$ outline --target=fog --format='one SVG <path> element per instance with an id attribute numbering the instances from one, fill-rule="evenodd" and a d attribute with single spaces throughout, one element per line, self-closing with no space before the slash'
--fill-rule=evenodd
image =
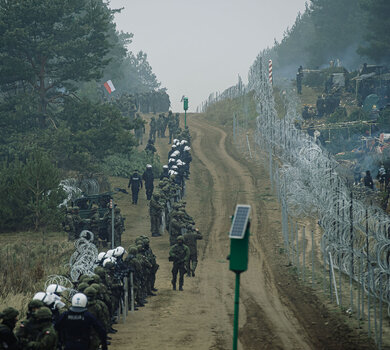
<path id="1" fill-rule="evenodd" d="M 246 83 L 248 70 L 258 53 L 264 48 L 272 46 L 275 38 L 279 41 L 283 36 L 283 32 L 294 23 L 298 11 L 304 12 L 305 0 L 275 0 L 271 1 L 259 0 L 198 0 L 194 1 L 184 0 L 111 0 L 111 8 L 124 8 L 121 13 L 116 15 L 117 30 L 134 33 L 133 43 L 128 47 L 132 52 L 145 51 L 148 55 L 148 60 L 162 85 L 168 89 L 173 111 L 182 111 L 181 96 L 186 95 L 189 99 L 190 111 L 195 111 L 196 107 L 213 91 L 222 91 L 237 82 L 238 73 Z"/>

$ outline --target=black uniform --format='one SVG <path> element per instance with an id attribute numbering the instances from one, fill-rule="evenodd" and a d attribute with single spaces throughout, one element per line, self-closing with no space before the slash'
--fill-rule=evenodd
<path id="1" fill-rule="evenodd" d="M 169 169 L 167 168 L 163 168 L 163 171 L 160 176 L 160 180 L 164 179 L 165 178 L 169 178 L 169 174 L 168 173 Z"/>
<path id="2" fill-rule="evenodd" d="M 92 314 L 87 311 L 78 312 L 72 311 L 72 307 L 71 310 L 67 311 L 60 315 L 59 319 L 55 325 L 55 329 L 59 332 L 60 338 L 65 350 L 85 350 L 89 349 L 91 330 L 94 329 L 100 338 L 103 350 L 107 350 L 107 336 L 103 326 Z"/>
<path id="3" fill-rule="evenodd" d="M 145 182 L 145 185 L 147 200 L 150 200 L 153 193 L 154 185 L 154 177 L 153 173 L 152 168 L 147 168 L 144 173 L 143 172 L 142 178 Z"/>
<path id="4" fill-rule="evenodd" d="M 142 180 L 140 175 L 136 172 L 134 172 L 129 181 L 128 188 L 131 186 L 132 196 L 132 204 L 137 204 L 138 198 L 138 193 L 140 188 L 142 188 Z"/>

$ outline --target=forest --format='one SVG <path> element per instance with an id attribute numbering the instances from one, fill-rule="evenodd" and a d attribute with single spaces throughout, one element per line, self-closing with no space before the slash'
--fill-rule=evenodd
<path id="1" fill-rule="evenodd" d="M 130 168 L 134 161 L 143 163 L 150 162 L 144 153 L 136 150 L 136 141 L 133 134 L 134 125 L 133 118 L 141 100 L 148 112 L 168 111 L 170 105 L 169 97 L 154 73 L 145 52 L 131 52 L 133 34 L 117 31 L 113 16 L 122 9 L 111 9 L 104 0 L 12 0 L 0 0 L 0 213 L 2 230 L 37 227 L 51 223 L 57 215 L 55 207 L 64 196 L 58 188 L 59 181 L 70 174 L 89 172 L 93 173 L 102 172 L 108 175 L 115 173 L 115 165 L 126 164 Z M 110 94 L 104 87 L 104 82 L 112 80 L 116 90 Z M 153 100 L 153 105 L 149 107 L 148 100 Z M 49 213 L 49 218 L 45 218 L 43 213 Z"/>
<path id="2" fill-rule="evenodd" d="M 268 50 L 273 62 L 276 75 L 281 77 L 294 76 L 298 67 L 301 65 L 306 68 L 313 69 L 319 69 L 329 65 L 330 61 L 340 60 L 342 66 L 350 70 L 356 69 L 364 62 L 381 64 L 390 62 L 390 44 L 388 34 L 390 30 L 390 23 L 388 19 L 390 15 L 390 3 L 386 0 L 310 0 L 303 13 L 299 13 L 293 25 L 285 31 L 283 38 L 279 42 L 275 40 L 274 46 Z"/>

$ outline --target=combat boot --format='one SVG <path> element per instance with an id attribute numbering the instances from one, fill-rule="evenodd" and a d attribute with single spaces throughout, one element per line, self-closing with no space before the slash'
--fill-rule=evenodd
<path id="1" fill-rule="evenodd" d="M 176 283 L 173 283 L 172 281 L 173 290 L 176 290 Z"/>
<path id="2" fill-rule="evenodd" d="M 183 286 L 181 284 L 179 287 L 179 291 L 183 291 Z"/>

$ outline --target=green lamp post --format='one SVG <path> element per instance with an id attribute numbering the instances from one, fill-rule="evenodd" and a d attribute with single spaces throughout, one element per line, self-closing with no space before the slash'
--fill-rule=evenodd
<path id="1" fill-rule="evenodd" d="M 233 217 L 232 223 L 229 235 L 230 241 L 230 253 L 229 258 L 230 264 L 229 269 L 236 273 L 235 298 L 233 333 L 233 350 L 237 350 L 238 332 L 239 306 L 240 276 L 241 273 L 247 270 L 248 266 L 249 235 L 250 235 L 249 229 L 250 225 L 249 217 L 251 206 L 249 205 L 237 205 L 235 213 Z"/>
<path id="2" fill-rule="evenodd" d="M 186 113 L 188 109 L 188 99 L 189 98 L 185 97 L 183 99 L 183 106 L 185 113 L 185 128 L 186 126 Z"/>

